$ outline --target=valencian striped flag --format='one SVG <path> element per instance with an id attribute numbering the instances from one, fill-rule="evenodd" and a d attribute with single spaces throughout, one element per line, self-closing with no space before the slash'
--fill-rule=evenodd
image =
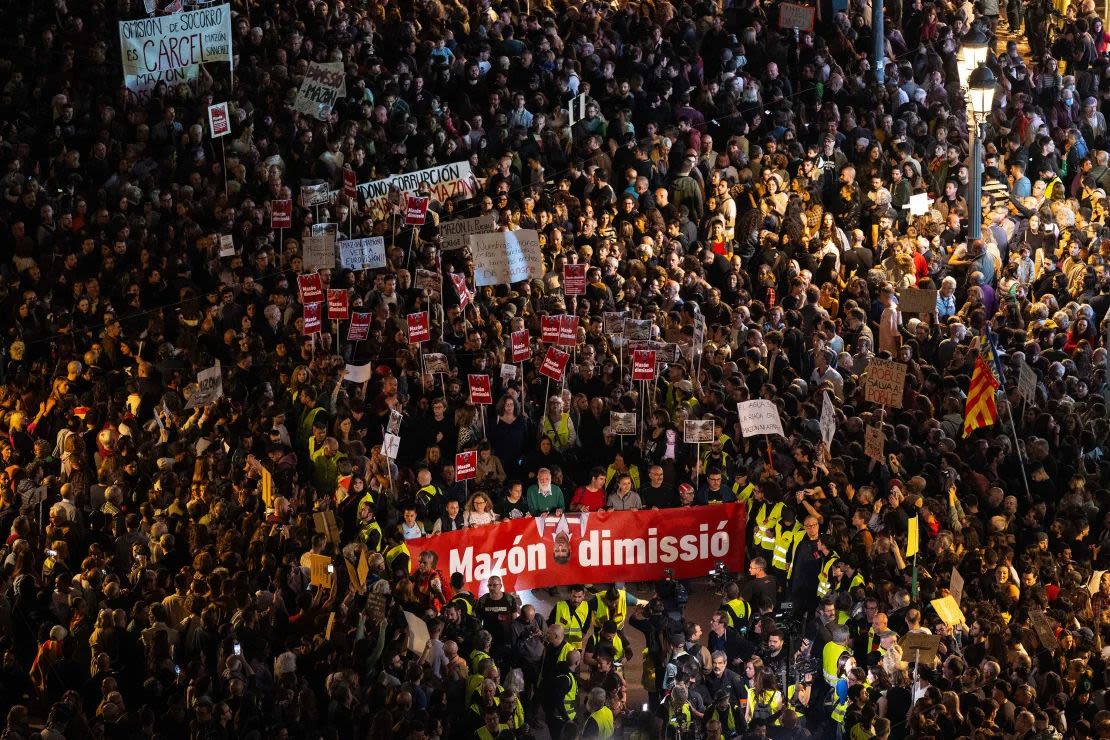
<path id="1" fill-rule="evenodd" d="M 992 341 L 987 337 L 983 337 L 970 384 L 965 408 L 964 431 L 963 435 L 965 438 L 977 429 L 997 424 L 998 416 L 995 394 L 997 389 L 1003 384 L 1000 374 L 1000 365 Z"/>

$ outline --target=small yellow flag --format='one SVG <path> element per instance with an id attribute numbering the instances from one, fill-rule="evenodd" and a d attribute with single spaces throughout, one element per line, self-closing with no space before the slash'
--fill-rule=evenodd
<path id="1" fill-rule="evenodd" d="M 260 483 L 261 495 L 264 506 L 268 508 L 272 508 L 273 488 L 273 481 L 271 473 L 264 467 L 261 470 L 261 479 Z"/>
<path id="2" fill-rule="evenodd" d="M 916 515 L 908 519 L 908 536 L 905 556 L 908 558 L 914 556 L 919 551 L 919 517 Z"/>

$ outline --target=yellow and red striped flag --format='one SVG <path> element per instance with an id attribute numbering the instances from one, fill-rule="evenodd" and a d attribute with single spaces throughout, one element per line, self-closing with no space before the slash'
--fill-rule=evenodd
<path id="1" fill-rule="evenodd" d="M 1001 380 L 998 376 L 998 364 L 993 344 L 984 336 L 976 361 L 970 384 L 965 408 L 964 431 L 963 435 L 965 438 L 978 429 L 996 424 L 998 420 L 996 401 L 996 391 L 1001 385 Z"/>

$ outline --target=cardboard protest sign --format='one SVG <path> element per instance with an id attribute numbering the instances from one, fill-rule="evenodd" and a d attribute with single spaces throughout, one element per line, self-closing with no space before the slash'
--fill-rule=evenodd
<path id="1" fill-rule="evenodd" d="M 313 513 L 314 531 L 325 536 L 328 542 L 337 544 L 339 541 L 339 531 L 334 512 L 330 510 Z"/>
<path id="2" fill-rule="evenodd" d="M 349 304 L 349 294 L 347 290 L 341 289 L 329 289 L 327 296 L 327 306 L 328 318 L 333 321 L 340 320 L 346 320 L 350 317 Z"/>
<path id="3" fill-rule="evenodd" d="M 784 2 L 779 5 L 778 26 L 781 29 L 797 28 L 800 32 L 813 33 L 815 25 L 816 6 Z"/>
<path id="4" fill-rule="evenodd" d="M 819 423 L 822 439 L 827 448 L 831 450 L 831 444 L 834 438 L 836 430 L 836 420 L 835 411 L 829 394 L 823 392 L 823 403 Z"/>
<path id="5" fill-rule="evenodd" d="M 895 361 L 872 358 L 867 367 L 865 389 L 865 400 L 877 404 L 898 408 L 902 407 L 903 390 L 907 368 L 905 364 Z"/>
<path id="6" fill-rule="evenodd" d="M 320 275 L 316 273 L 299 275 L 297 277 L 300 300 L 301 304 L 318 303 L 324 299 L 322 281 Z"/>
<path id="7" fill-rule="evenodd" d="M 737 406 L 741 428 L 744 437 L 775 434 L 785 437 L 778 408 L 773 401 L 766 399 L 759 399 L 738 403 Z"/>
<path id="8" fill-rule="evenodd" d="M 178 12 L 158 17 L 150 17 L 119 22 L 118 27 L 125 89 L 136 95 L 140 103 L 145 103 L 159 82 L 165 82 L 170 88 L 198 79 L 200 65 L 221 62 L 233 64 L 232 47 L 231 7 L 227 3 L 187 12 Z"/>
<path id="9" fill-rule="evenodd" d="M 383 268 L 387 265 L 384 238 L 380 236 L 337 241 L 337 245 L 340 267 L 356 271 Z"/>
<path id="10" fill-rule="evenodd" d="M 525 361 L 531 357 L 531 351 L 529 335 L 527 330 L 520 330 L 511 333 L 510 342 L 511 361 L 515 363 Z"/>
<path id="11" fill-rule="evenodd" d="M 540 277 L 544 274 L 542 253 L 536 230 L 521 230 L 513 232 L 499 232 L 471 236 L 471 250 L 474 263 L 475 286 L 504 285 Z"/>
<path id="12" fill-rule="evenodd" d="M 410 344 L 417 344 L 431 340 L 430 323 L 430 318 L 428 310 L 407 315 L 407 320 L 408 340 Z"/>
<path id="13" fill-rule="evenodd" d="M 470 403 L 477 405 L 493 405 L 493 400 L 490 376 L 485 374 L 470 374 L 468 377 L 468 383 L 470 391 Z"/>
<path id="14" fill-rule="evenodd" d="M 441 249 L 446 252 L 464 248 L 470 246 L 470 237 L 476 234 L 493 232 L 496 226 L 496 219 L 491 213 L 472 218 L 458 219 L 439 223 L 438 227 Z"/>
<path id="15" fill-rule="evenodd" d="M 965 583 L 964 579 L 957 569 L 953 568 L 951 573 L 950 580 L 949 591 L 951 596 L 957 605 L 961 603 L 964 590 Z"/>
<path id="16" fill-rule="evenodd" d="M 938 599 L 932 600 L 930 603 L 944 624 L 954 628 L 959 626 L 965 623 L 966 619 L 957 601 L 951 595 Z"/>
<path id="17" fill-rule="evenodd" d="M 1038 380 L 1035 371 L 1026 363 L 1022 361 L 1019 366 L 1018 389 L 1020 395 L 1027 403 L 1031 403 L 1035 401 Z"/>
<path id="18" fill-rule="evenodd" d="M 327 122 L 339 99 L 346 96 L 344 63 L 340 62 L 310 62 L 293 105 L 294 110 Z"/>
<path id="19" fill-rule="evenodd" d="M 408 226 L 417 226 L 424 225 L 426 219 L 426 215 L 430 204 L 430 198 L 426 196 L 419 196 L 411 194 L 406 194 L 405 218 L 404 223 Z"/>
<path id="20" fill-rule="evenodd" d="M 560 382 L 563 377 L 570 355 L 553 346 L 549 347 L 539 370 L 540 374 L 556 382 Z"/>
<path id="21" fill-rule="evenodd" d="M 683 435 L 684 433 L 684 442 L 691 444 L 713 443 L 716 440 L 715 423 L 712 419 L 708 420 L 686 420 L 684 423 Z"/>
<path id="22" fill-rule="evenodd" d="M 884 461 L 885 443 L 885 436 L 881 426 L 877 425 L 868 425 L 865 430 L 865 452 L 866 456 L 879 462 Z"/>
<path id="23" fill-rule="evenodd" d="M 347 338 L 348 341 L 362 341 L 367 340 L 371 317 L 371 313 L 354 312 L 351 315 Z"/>
<path id="24" fill-rule="evenodd" d="M 382 454 L 391 460 L 396 460 L 400 444 L 400 437 L 394 434 L 386 433 L 383 438 L 382 447 Z"/>
<path id="25" fill-rule="evenodd" d="M 897 293 L 899 312 L 912 314 L 935 313 L 938 293 L 936 289 L 907 288 L 900 289 Z"/>
<path id="26" fill-rule="evenodd" d="M 334 567 L 330 556 L 311 553 L 308 555 L 310 571 L 310 585 L 316 586 L 327 589 L 332 588 L 334 576 Z"/>
<path id="27" fill-rule="evenodd" d="M 210 133 L 213 139 L 222 137 L 230 133 L 231 129 L 230 119 L 227 101 L 209 106 L 208 111 L 208 115 L 210 127 Z"/>
<path id="28" fill-rule="evenodd" d="M 350 364 L 346 364 L 343 380 L 349 382 L 356 384 L 361 384 L 370 380 L 373 376 L 373 363 L 368 363 L 360 366 Z"/>
<path id="29" fill-rule="evenodd" d="M 620 436 L 635 436 L 637 433 L 637 415 L 633 412 L 612 412 L 610 415 L 610 432 L 615 435 Z"/>
<path id="30" fill-rule="evenodd" d="M 288 199 L 277 200 L 271 201 L 271 229 L 284 229 L 292 227 L 292 200 Z"/>
<path id="31" fill-rule="evenodd" d="M 473 479 L 477 477 L 477 453 L 474 449 L 469 451 L 457 453 L 455 457 L 455 477 L 457 482 Z"/>
<path id="32" fill-rule="evenodd" d="M 634 350 L 632 353 L 632 367 L 631 372 L 633 381 L 651 381 L 655 379 L 656 375 L 656 352 L 653 350 Z"/>
<path id="33" fill-rule="evenodd" d="M 587 282 L 586 275 L 586 271 L 587 265 L 583 263 L 577 264 L 568 264 L 564 265 L 563 274 L 563 288 L 565 296 L 578 296 L 585 295 Z"/>
<path id="34" fill-rule="evenodd" d="M 184 408 L 189 410 L 213 403 L 224 395 L 224 390 L 222 384 L 222 369 L 218 359 L 213 366 L 197 373 L 197 388 L 190 396 Z"/>
<path id="35" fill-rule="evenodd" d="M 303 304 L 303 332 L 306 336 L 322 332 L 322 323 L 321 310 L 324 303 L 321 302 Z"/>
<path id="36" fill-rule="evenodd" d="M 336 265 L 335 253 L 336 235 L 325 233 L 303 237 L 302 244 L 302 269 L 307 272 L 315 271 L 323 269 L 334 269 Z"/>
<path id="37" fill-rule="evenodd" d="M 559 346 L 570 347 L 575 347 L 577 343 L 577 333 L 579 317 L 575 315 L 563 315 L 559 317 L 559 325 L 558 342 Z"/>

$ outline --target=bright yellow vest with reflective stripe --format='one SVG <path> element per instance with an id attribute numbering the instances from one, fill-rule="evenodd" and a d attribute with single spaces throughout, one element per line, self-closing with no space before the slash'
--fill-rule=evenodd
<path id="1" fill-rule="evenodd" d="M 563 700 L 564 707 L 567 717 L 572 721 L 576 718 L 578 690 L 578 683 L 576 678 L 572 673 L 562 674 L 566 676 L 570 679 L 570 690 L 564 695 Z"/>
<path id="2" fill-rule="evenodd" d="M 792 570 L 794 550 L 805 534 L 804 529 L 796 521 L 792 529 L 784 529 L 781 523 L 776 526 L 777 535 L 775 541 L 772 559 L 772 568 L 784 573 L 788 573 Z"/>
<path id="3" fill-rule="evenodd" d="M 756 524 L 753 535 L 753 541 L 755 545 L 769 552 L 773 551 L 775 544 L 775 528 L 781 518 L 782 502 L 769 507 L 767 502 L 763 502 L 757 510 L 755 517 Z"/>
<path id="4" fill-rule="evenodd" d="M 572 645 L 574 649 L 581 650 L 583 646 L 584 634 L 588 627 L 589 606 L 584 599 L 572 613 L 569 605 L 565 600 L 561 600 L 556 606 L 555 615 L 555 622 L 563 625 L 566 642 Z"/>
<path id="5" fill-rule="evenodd" d="M 822 653 L 822 668 L 823 676 L 828 686 L 835 687 L 838 677 L 838 665 L 840 657 L 845 653 L 849 652 L 848 648 L 837 643 L 829 642 L 824 645 Z"/>
<path id="6" fill-rule="evenodd" d="M 598 726 L 598 740 L 606 740 L 613 737 L 615 732 L 614 716 L 612 711 L 607 705 L 590 714 Z"/>
<path id="7" fill-rule="evenodd" d="M 817 593 L 818 599 L 823 599 L 831 593 L 832 587 L 830 577 L 830 573 L 832 565 L 840 558 L 834 551 L 826 560 L 821 569 L 819 576 Z"/>

